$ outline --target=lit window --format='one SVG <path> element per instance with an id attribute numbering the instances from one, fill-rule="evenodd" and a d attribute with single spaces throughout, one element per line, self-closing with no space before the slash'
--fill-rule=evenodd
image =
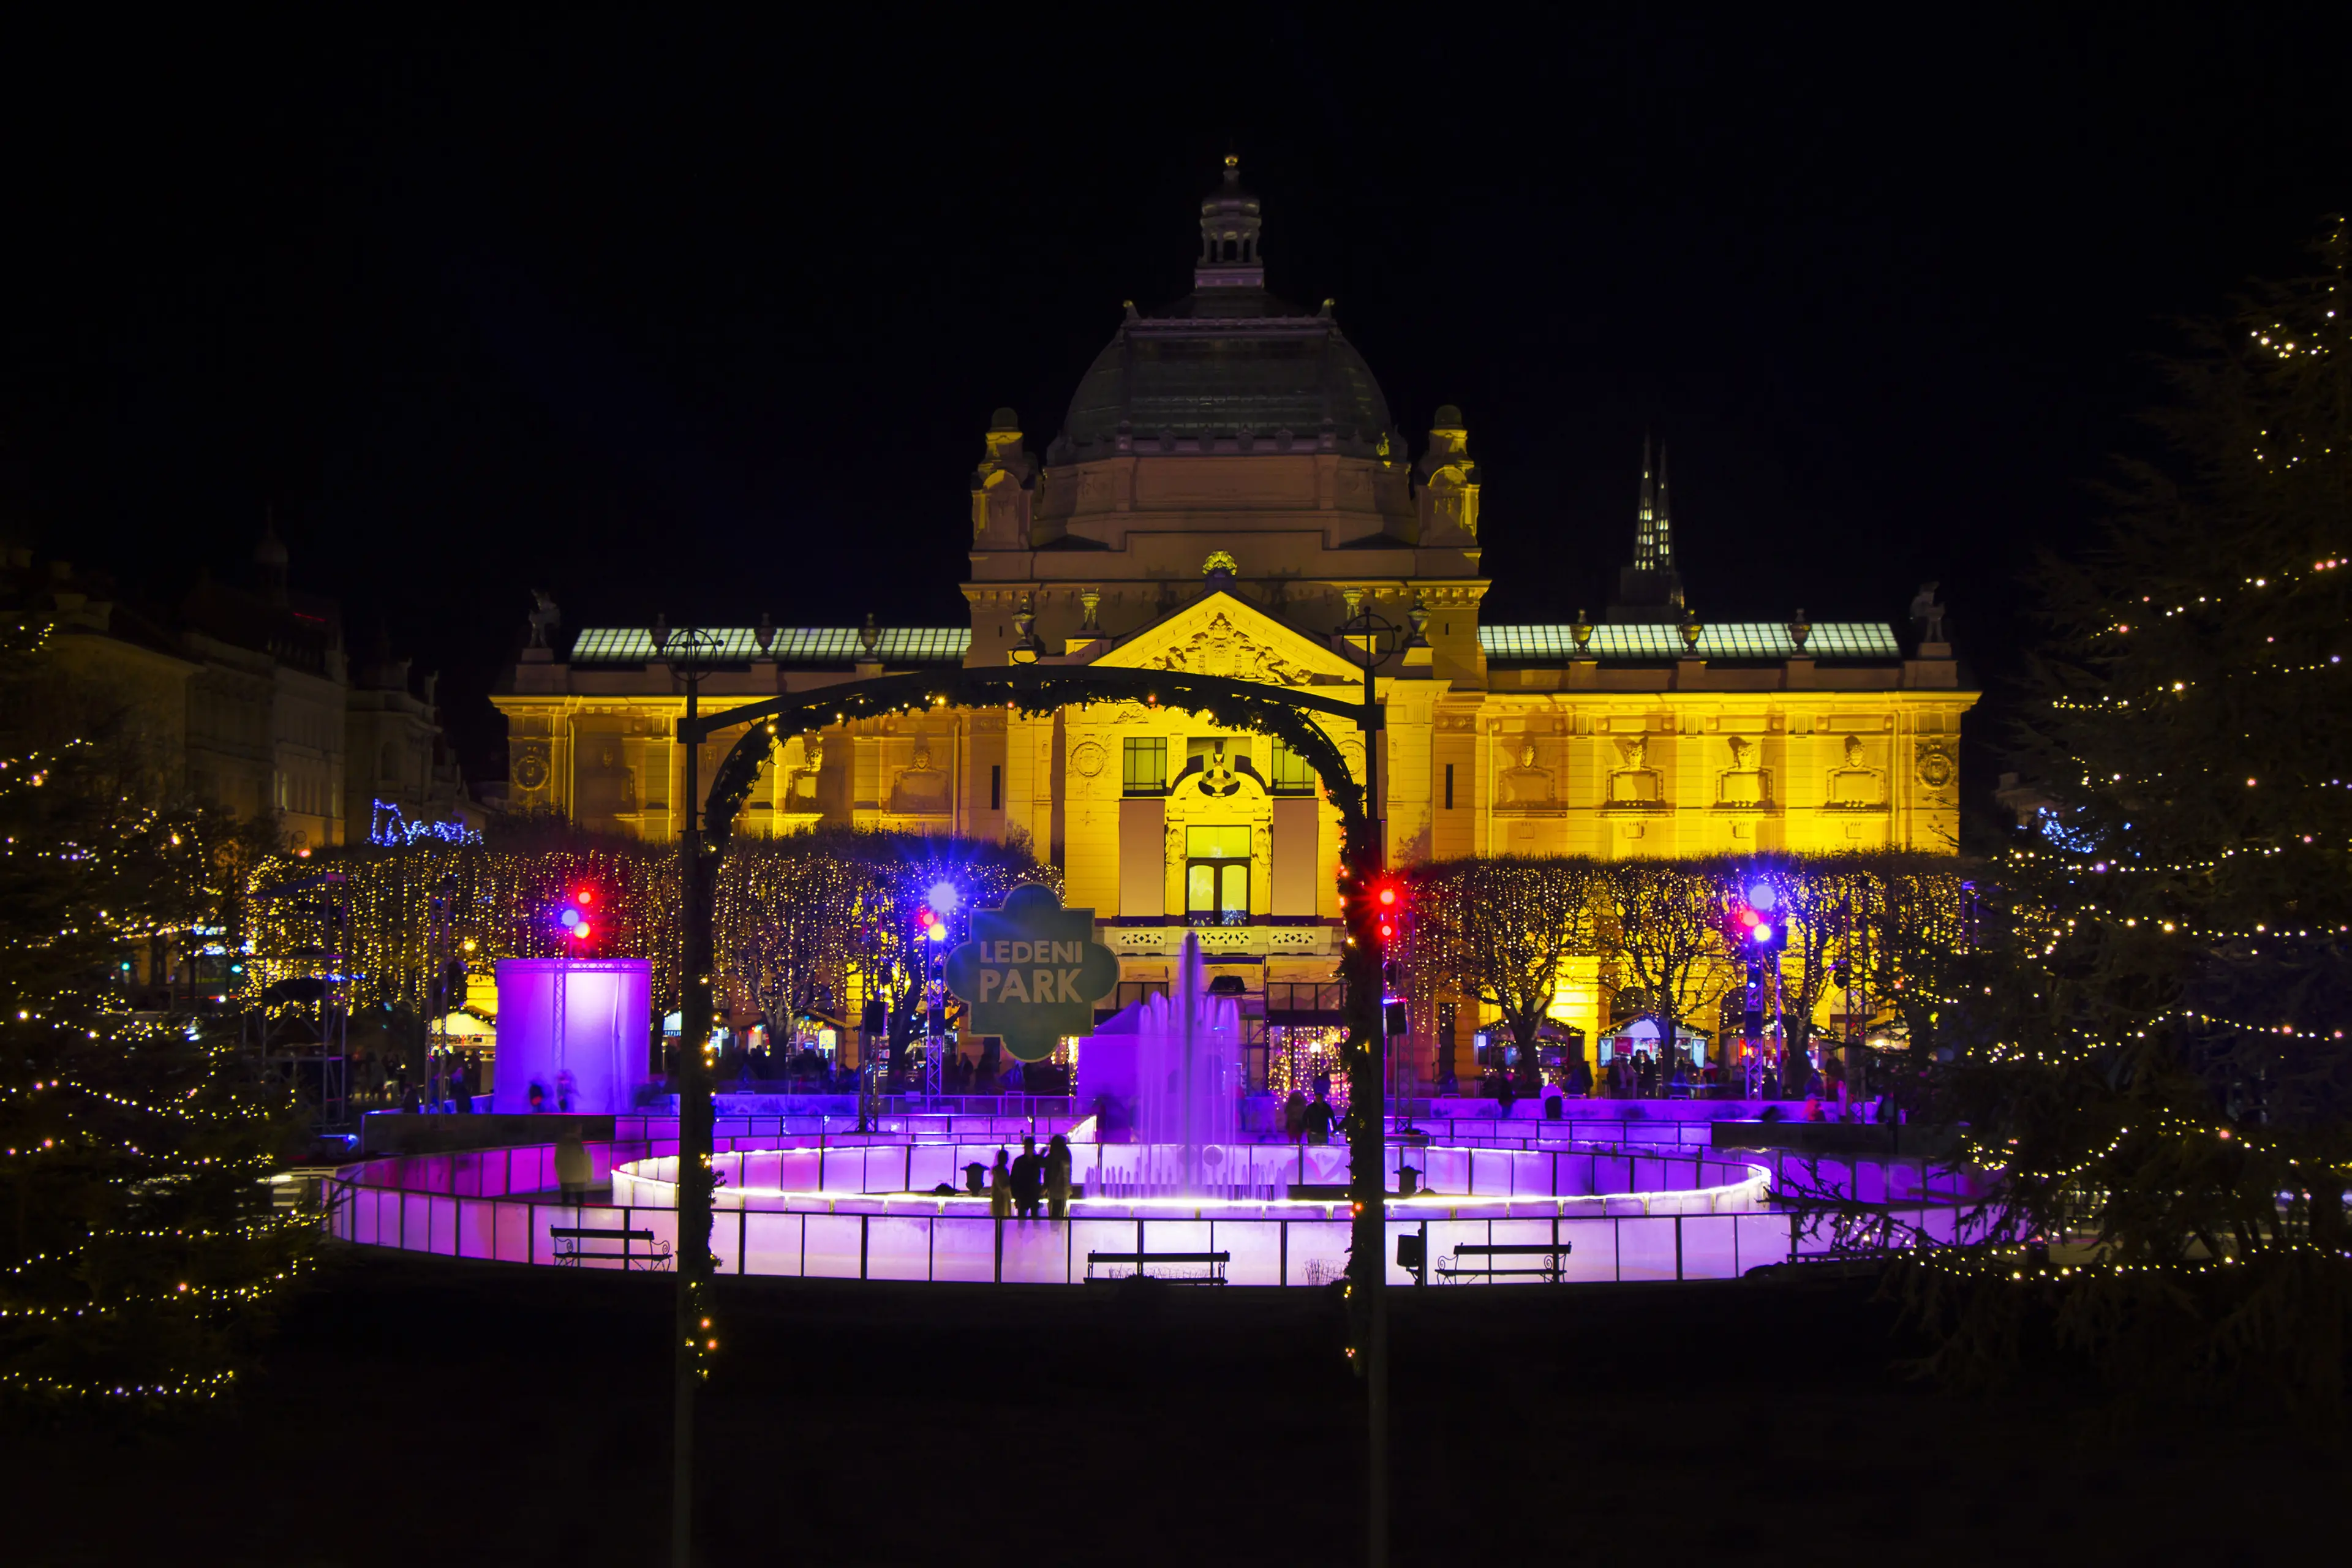
<path id="1" fill-rule="evenodd" d="M 1317 783 L 1314 770 L 1305 758 L 1292 750 L 1285 742 L 1278 738 L 1274 741 L 1272 763 L 1272 789 L 1276 794 L 1312 793 Z"/>
<path id="2" fill-rule="evenodd" d="M 1123 793 L 1129 795 L 1153 795 L 1165 794 L 1167 789 L 1167 742 L 1164 737 L 1129 738 L 1123 742 Z"/>

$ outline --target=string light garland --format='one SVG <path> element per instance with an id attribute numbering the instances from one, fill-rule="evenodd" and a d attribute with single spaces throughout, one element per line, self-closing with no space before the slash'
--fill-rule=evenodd
<path id="1" fill-rule="evenodd" d="M 382 847 L 409 844 L 426 839 L 456 844 L 480 843 L 483 834 L 457 821 L 409 821 L 398 804 L 377 799 L 371 802 L 371 820 L 367 842 Z"/>
<path id="2" fill-rule="evenodd" d="M 681 995 L 680 880 L 676 849 L 536 823 L 511 836 L 479 843 L 430 839 L 322 850 L 303 860 L 279 856 L 260 867 L 255 885 L 267 890 L 329 873 L 341 911 L 342 961 L 355 1009 L 427 1010 L 437 955 L 456 955 L 472 973 L 488 974 L 498 960 L 596 953 L 650 957 L 656 1010 L 676 1011 Z M 940 881 L 956 884 L 967 908 L 997 903 L 1019 882 L 1040 882 L 1060 890 L 1060 875 L 1018 846 L 890 831 L 828 829 L 790 837 L 737 839 L 721 863 L 715 892 L 715 974 L 723 1010 L 761 1009 L 780 1024 L 803 1008 L 847 1009 L 878 989 L 899 1008 L 920 983 L 915 913 Z M 243 990 L 254 1005 L 274 984 L 310 970 L 313 958 L 275 956 L 314 947 L 317 916 L 289 899 L 263 902 Z M 552 911 L 569 909 L 582 915 L 578 924 L 561 924 Z"/>
<path id="3" fill-rule="evenodd" d="M 1822 855 L 1772 854 L 1675 860 L 1599 860 L 1572 857 L 1473 858 L 1423 865 L 1401 874 L 1410 897 L 1400 950 L 1409 997 L 1423 1016 L 1440 1002 L 1474 1003 L 1496 1016 L 1525 1052 L 1559 1009 L 1570 959 L 1592 961 L 1613 1013 L 1654 1017 L 1676 1029 L 1689 1022 L 1714 1033 L 1725 996 L 1743 989 L 1749 954 L 1733 952 L 1723 933 L 1731 909 L 1760 883 L 1767 886 L 1792 939 L 1774 959 L 1783 978 L 1791 1037 L 1801 1050 L 1814 1030 L 1814 1010 L 1832 992 L 1849 991 L 1874 1014 L 1892 1010 L 1903 1037 L 1927 1040 L 1927 1020 L 1945 993 L 1937 978 L 1972 949 L 1969 882 L 1949 858 L 1884 850 Z"/>

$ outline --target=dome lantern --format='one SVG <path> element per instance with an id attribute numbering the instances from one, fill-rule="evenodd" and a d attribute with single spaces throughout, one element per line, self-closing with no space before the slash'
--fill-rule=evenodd
<path id="1" fill-rule="evenodd" d="M 1105 457 L 1218 453 L 1290 454 L 1321 450 L 1352 458 L 1382 458 L 1402 447 L 1380 386 L 1329 311 L 1313 314 L 1268 293 L 1264 283 L 1261 202 L 1240 184 L 1237 158 L 1227 157 L 1223 184 L 1200 203 L 1202 242 L 1191 294 L 1160 310 L 1139 310 L 1128 304 L 1118 332 L 1088 369 L 1045 456 L 1050 466 Z"/>
<path id="2" fill-rule="evenodd" d="M 1202 250 L 1194 270 L 1195 289 L 1238 288 L 1264 289 L 1264 268 L 1259 247 L 1263 216 L 1258 199 L 1240 186 L 1237 155 L 1226 155 L 1222 186 L 1201 202 Z"/>

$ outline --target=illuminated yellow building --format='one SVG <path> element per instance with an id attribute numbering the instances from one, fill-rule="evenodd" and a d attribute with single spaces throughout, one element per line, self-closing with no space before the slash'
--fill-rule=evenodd
<path id="1" fill-rule="evenodd" d="M 1479 474 L 1459 412 L 1442 406 L 1417 456 L 1330 310 L 1287 306 L 1265 289 L 1258 209 L 1229 163 L 1223 188 L 1203 201 L 1194 292 L 1163 311 L 1128 310 L 1039 461 L 1011 410 L 999 410 L 971 481 L 970 627 L 738 629 L 723 632 L 730 663 L 703 685 L 709 704 L 934 664 L 1001 665 L 1009 659 L 1180 669 L 1352 693 L 1363 676 L 1341 626 L 1367 609 L 1400 629 L 1376 672 L 1387 721 L 1380 768 L 1381 817 L 1391 862 L 1477 854 L 1684 855 L 1749 849 L 1951 848 L 1957 833 L 1958 726 L 1972 701 L 1929 603 L 1915 640 L 1884 622 L 1705 622 L 1684 605 L 1663 476 L 1643 472 L 1633 561 L 1600 624 L 1485 625 Z M 1190 714 L 1116 702 L 1033 720 L 998 710 L 932 712 L 850 724 L 788 746 L 745 815 L 749 832 L 789 832 L 824 821 L 1025 839 L 1066 873 L 1067 902 L 1096 908 L 1132 986 L 1162 981 L 1187 930 L 1275 1020 L 1324 1016 L 1338 941 L 1336 816 L 1307 772 L 1265 737 L 1220 733 Z M 589 628 L 569 648 L 529 648 L 493 699 L 510 725 L 509 807 L 553 809 L 593 826 L 665 839 L 678 831 L 683 765 L 671 738 L 683 697 L 641 629 Z M 1562 1019 L 1596 1035 L 1604 1005 L 1590 966 L 1567 977 Z M 1360 768 L 1355 731 L 1334 730 Z"/>

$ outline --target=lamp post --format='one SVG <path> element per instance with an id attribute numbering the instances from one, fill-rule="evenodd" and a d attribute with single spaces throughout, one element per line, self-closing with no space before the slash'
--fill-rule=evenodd
<path id="1" fill-rule="evenodd" d="M 929 1097 L 940 1094 L 942 1081 L 942 1056 L 945 1048 L 943 966 L 951 940 L 951 923 L 962 908 L 962 894 L 951 881 L 940 880 L 926 891 L 925 905 L 931 914 L 924 928 L 926 955 L 921 967 L 923 981 L 921 991 L 925 1047 L 924 1082 Z"/>
<path id="2" fill-rule="evenodd" d="M 1351 1018 L 1370 1020 L 1364 1058 L 1350 1076 L 1351 1176 L 1355 1210 L 1349 1285 L 1364 1298 L 1359 1308 L 1367 1394 L 1367 1560 L 1373 1568 L 1386 1568 L 1388 1558 L 1388 1327 L 1386 1300 L 1385 1149 L 1386 1031 L 1381 995 L 1386 974 L 1378 951 L 1359 949 L 1349 976 Z M 1351 910 L 1361 910 L 1365 893 L 1386 868 L 1379 795 L 1378 739 L 1383 724 L 1376 690 L 1376 668 L 1396 649 L 1400 628 L 1362 604 L 1339 628 L 1349 647 L 1360 654 L 1364 670 L 1363 702 L 1359 721 L 1364 752 L 1364 813 L 1370 842 L 1349 858 L 1355 882 L 1349 902 Z M 1370 925 L 1355 939 L 1367 942 L 1378 928 Z M 1351 994 L 1358 986 L 1369 989 L 1370 1001 Z"/>
<path id="3" fill-rule="evenodd" d="M 652 629 L 653 652 L 685 686 L 686 711 L 677 737 L 684 747 L 684 821 L 680 837 L 681 890 L 686 910 L 681 958 L 681 1037 L 672 1076 L 678 1101 L 677 1283 L 674 1351 L 672 1568 L 691 1568 L 695 1393 L 703 1376 L 709 1330 L 707 1294 L 711 1264 L 713 1110 L 708 1050 L 712 1026 L 709 925 L 700 915 L 706 873 L 698 729 L 699 682 L 719 653 L 718 638 L 692 629 L 671 631 L 664 616 Z"/>

